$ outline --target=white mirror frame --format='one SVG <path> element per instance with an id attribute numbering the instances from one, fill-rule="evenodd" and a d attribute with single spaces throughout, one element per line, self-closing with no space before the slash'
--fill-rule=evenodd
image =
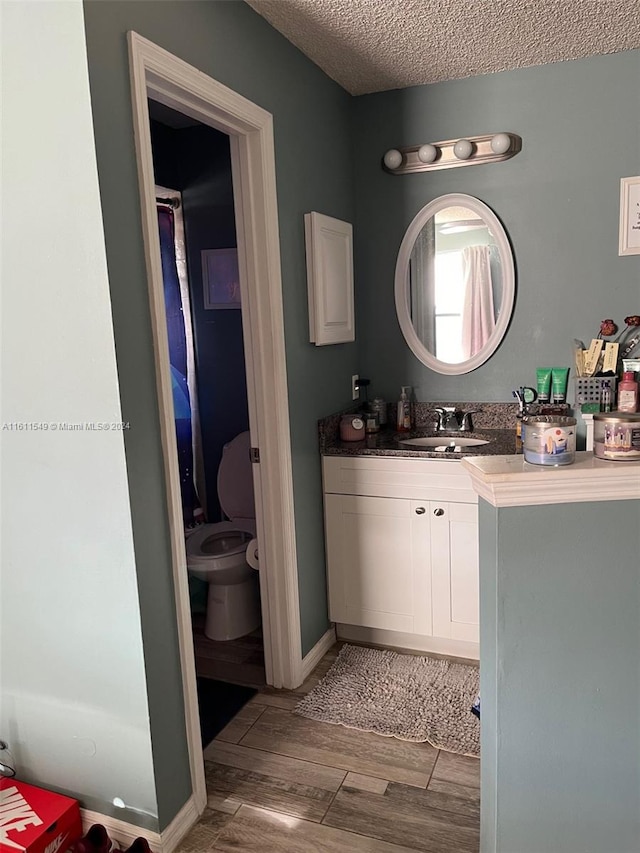
<path id="1" fill-rule="evenodd" d="M 395 301 L 398 320 L 406 342 L 416 357 L 427 367 L 440 374 L 459 375 L 471 372 L 486 362 L 499 346 L 510 322 L 515 298 L 515 270 L 512 251 L 504 228 L 492 210 L 477 198 L 464 194 L 447 194 L 434 199 L 419 211 L 410 224 L 400 245 L 395 272 Z M 411 320 L 410 309 L 410 290 L 408 273 L 410 257 L 416 240 L 423 227 L 436 213 L 450 206 L 466 207 L 483 219 L 494 237 L 500 256 L 503 274 L 502 295 L 498 317 L 492 334 L 483 348 L 470 359 L 459 363 L 447 363 L 436 358 L 425 346 L 416 333 Z"/>

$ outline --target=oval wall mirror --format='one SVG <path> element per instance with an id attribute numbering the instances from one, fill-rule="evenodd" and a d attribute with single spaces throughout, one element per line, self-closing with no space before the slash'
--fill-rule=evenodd
<path id="1" fill-rule="evenodd" d="M 492 210 L 480 200 L 466 194 L 448 194 L 435 199 L 418 212 L 406 231 L 399 250 L 395 274 L 395 298 L 398 320 L 407 344 L 422 364 L 439 373 L 453 375 L 468 373 L 483 364 L 497 349 L 507 329 L 512 313 L 515 294 L 515 276 L 513 256 L 505 230 Z"/>

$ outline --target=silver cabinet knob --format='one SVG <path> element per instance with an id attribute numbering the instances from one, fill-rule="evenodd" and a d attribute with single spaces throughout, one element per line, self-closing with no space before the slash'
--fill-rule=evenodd
<path id="1" fill-rule="evenodd" d="M 444 509 L 440 508 L 436 508 L 434 511 L 434 515 L 438 517 L 439 517 L 443 516 L 445 512 Z"/>
<path id="2" fill-rule="evenodd" d="M 415 511 L 417 513 L 415 514 L 421 515 L 425 513 L 426 511 L 424 507 L 417 507 Z"/>

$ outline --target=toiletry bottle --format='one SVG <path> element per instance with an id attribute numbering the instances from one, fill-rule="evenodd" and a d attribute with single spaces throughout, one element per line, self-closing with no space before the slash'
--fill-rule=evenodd
<path id="1" fill-rule="evenodd" d="M 550 401 L 552 368 L 538 368 L 536 372 L 537 376 L 537 399 L 540 404 L 548 404 Z"/>
<path id="2" fill-rule="evenodd" d="M 516 453 L 522 453 L 522 420 L 525 414 L 524 388 L 520 388 L 519 390 L 512 390 L 512 396 L 518 400 L 518 410 L 516 416 L 516 426 L 515 430 L 516 444 Z"/>
<path id="3" fill-rule="evenodd" d="M 638 384 L 634 379 L 634 373 L 630 371 L 624 371 L 622 380 L 618 386 L 618 399 L 617 410 L 627 412 L 636 412 L 638 409 Z"/>
<path id="4" fill-rule="evenodd" d="M 600 399 L 600 412 L 610 412 L 612 407 L 612 398 L 610 382 L 606 380 L 603 380 L 601 388 Z"/>
<path id="5" fill-rule="evenodd" d="M 377 433 L 379 430 L 379 420 L 378 413 L 370 408 L 365 414 L 365 432 L 368 434 Z"/>
<path id="6" fill-rule="evenodd" d="M 400 432 L 406 432 L 411 430 L 411 406 L 409 398 L 409 393 L 411 386 L 402 386 L 400 398 L 397 404 L 397 418 L 396 429 Z"/>
<path id="7" fill-rule="evenodd" d="M 387 405 L 385 401 L 379 397 L 375 397 L 371 405 L 371 410 L 377 412 L 378 416 L 379 426 L 381 427 L 387 424 Z"/>
<path id="8" fill-rule="evenodd" d="M 555 404 L 562 404 L 566 403 L 567 387 L 568 385 L 569 367 L 553 367 L 551 375 L 552 387 L 552 402 Z"/>

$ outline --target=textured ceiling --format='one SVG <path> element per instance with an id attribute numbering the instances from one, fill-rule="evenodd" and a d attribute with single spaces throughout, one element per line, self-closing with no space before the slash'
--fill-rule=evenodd
<path id="1" fill-rule="evenodd" d="M 356 95 L 622 51 L 640 47 L 640 0 L 245 0 L 249 5 L 347 91 Z"/>

